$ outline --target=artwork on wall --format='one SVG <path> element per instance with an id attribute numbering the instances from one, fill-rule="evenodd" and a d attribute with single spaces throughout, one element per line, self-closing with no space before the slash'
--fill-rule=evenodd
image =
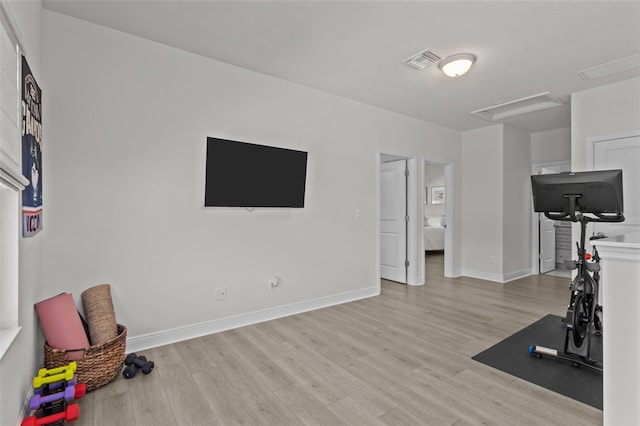
<path id="1" fill-rule="evenodd" d="M 445 190 L 443 186 L 437 186 L 431 188 L 431 203 L 434 204 L 444 204 L 445 202 Z"/>
<path id="2" fill-rule="evenodd" d="M 22 56 L 22 150 L 22 173 L 30 182 L 22 192 L 23 237 L 30 237 L 36 235 L 42 228 L 42 154 L 41 150 L 42 136 L 41 98 L 42 93 L 32 74 L 26 58 Z"/>

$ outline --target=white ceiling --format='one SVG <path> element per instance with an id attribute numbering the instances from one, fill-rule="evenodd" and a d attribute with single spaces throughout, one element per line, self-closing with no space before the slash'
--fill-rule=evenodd
<path id="1" fill-rule="evenodd" d="M 548 91 L 567 103 L 563 106 L 504 120 L 532 132 L 570 126 L 570 93 L 640 76 L 640 68 L 588 81 L 577 75 L 578 71 L 640 53 L 640 1 L 613 2 L 551 1 L 401 1 L 158 1 L 42 0 L 45 8 L 221 61 L 458 130 L 467 130 L 493 124 L 470 114 L 474 110 Z M 434 66 L 420 71 L 403 64 L 404 59 L 427 48 L 443 57 L 457 53 L 474 53 L 478 61 L 467 75 L 459 78 L 446 77 Z"/>

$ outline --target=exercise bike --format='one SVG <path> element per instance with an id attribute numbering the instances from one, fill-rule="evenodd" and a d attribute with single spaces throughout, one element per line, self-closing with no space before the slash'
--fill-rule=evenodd
<path id="1" fill-rule="evenodd" d="M 620 196 L 619 207 L 612 209 L 603 209 L 599 208 L 590 210 L 582 201 L 583 193 L 565 193 L 569 191 L 575 192 L 575 185 L 562 181 L 555 186 L 566 186 L 568 191 L 563 191 L 562 197 L 564 206 L 561 213 L 542 211 L 548 219 L 580 223 L 580 241 L 577 245 L 577 260 L 565 261 L 565 265 L 569 270 L 578 270 L 570 285 L 570 299 L 565 318 L 562 322 L 566 324 L 564 350 L 561 354 L 555 349 L 548 348 L 541 346 L 529 346 L 528 350 L 530 355 L 540 358 L 547 355 L 570 362 L 576 367 L 585 366 L 602 372 L 602 364 L 590 358 L 591 340 L 594 333 L 600 334 L 602 330 L 602 307 L 598 303 L 598 299 L 600 275 L 600 258 L 595 246 L 592 254 L 587 252 L 585 247 L 587 223 L 592 222 L 621 222 L 625 220 L 622 211 L 622 202 Z M 591 240 L 604 237 L 599 235 L 591 238 Z M 534 202 L 535 200 L 535 181 L 534 183 Z M 536 211 L 541 211 L 536 208 L 541 206 L 534 206 Z M 619 184 L 621 193 L 621 181 Z"/>

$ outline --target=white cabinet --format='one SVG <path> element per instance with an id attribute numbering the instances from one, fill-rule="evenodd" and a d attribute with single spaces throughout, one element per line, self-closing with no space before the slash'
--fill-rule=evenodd
<path id="1" fill-rule="evenodd" d="M 601 258 L 602 275 L 601 284 L 604 319 L 603 324 L 603 357 L 604 361 L 603 398 L 604 426 L 640 425 L 640 365 L 638 361 L 640 357 L 640 318 L 640 265 L 640 231 L 620 236 L 590 241 L 590 245 L 596 245 Z"/>

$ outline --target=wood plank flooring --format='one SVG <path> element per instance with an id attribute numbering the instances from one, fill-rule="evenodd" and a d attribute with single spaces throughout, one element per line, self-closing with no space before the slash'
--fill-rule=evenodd
<path id="1" fill-rule="evenodd" d="M 566 278 L 534 276 L 503 284 L 468 278 L 443 279 L 443 255 L 427 255 L 427 284 L 418 288 L 383 281 L 381 296 L 314 311 L 145 351 L 144 355 L 156 363 L 155 371 L 126 381 L 120 375 L 114 382 L 80 399 L 80 417 L 75 426 L 135 425 L 432 425 L 602 425 L 601 411 L 473 361 L 472 356 L 548 314 L 564 315 L 568 298 L 568 282 Z"/>

